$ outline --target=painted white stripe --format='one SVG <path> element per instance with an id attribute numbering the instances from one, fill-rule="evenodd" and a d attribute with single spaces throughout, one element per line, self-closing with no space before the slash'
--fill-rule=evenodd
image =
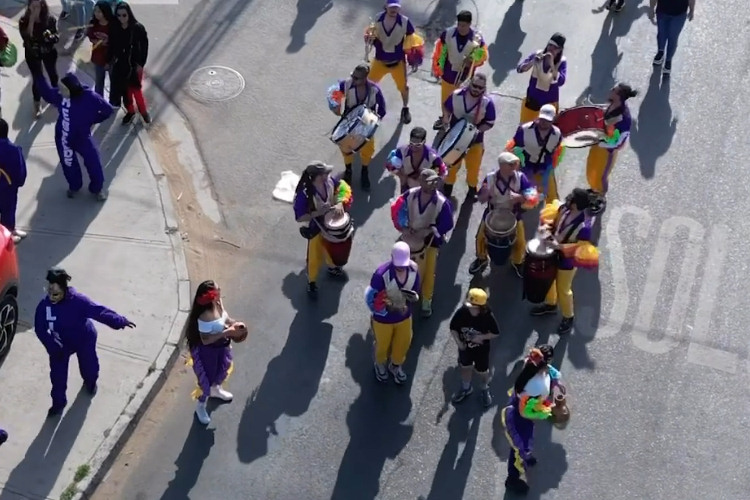
<path id="1" fill-rule="evenodd" d="M 692 343 L 688 346 L 687 357 L 687 362 L 711 368 L 731 374 L 735 374 L 738 368 L 739 358 L 737 354 L 731 353 L 726 351 L 720 350 L 694 343 Z"/>
<path id="2" fill-rule="evenodd" d="M 710 323 L 716 302 L 720 279 L 726 257 L 729 237 L 729 228 L 722 224 L 715 224 L 712 229 L 709 244 L 709 251 L 703 272 L 702 282 L 698 301 L 693 332 L 691 340 L 698 343 L 705 343 L 709 336 Z"/>

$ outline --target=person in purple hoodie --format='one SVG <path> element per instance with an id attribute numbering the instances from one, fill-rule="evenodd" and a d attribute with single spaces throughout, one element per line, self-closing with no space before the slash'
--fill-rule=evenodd
<path id="1" fill-rule="evenodd" d="M 560 33 L 555 33 L 551 37 L 544 50 L 535 51 L 518 64 L 516 72 L 521 73 L 531 71 L 531 75 L 525 98 L 521 106 L 520 123 L 522 124 L 530 122 L 536 119 L 542 106 L 549 104 L 553 104 L 559 113 L 559 96 L 560 88 L 565 84 L 567 77 L 567 61 L 563 53 L 566 37 Z"/>
<path id="2" fill-rule="evenodd" d="M 417 263 L 411 260 L 411 249 L 407 243 L 400 241 L 393 246 L 390 260 L 377 268 L 365 293 L 365 300 L 372 314 L 371 326 L 375 339 L 375 375 L 378 381 L 385 383 L 388 379 L 388 370 L 392 374 L 396 383 L 400 385 L 406 382 L 407 377 L 402 369 L 412 340 L 412 323 L 413 305 L 419 301 L 420 281 Z M 389 353 L 391 362 L 386 369 Z"/>
<path id="3" fill-rule="evenodd" d="M 68 186 L 67 196 L 72 199 L 82 187 L 83 181 L 81 170 L 77 155 L 81 155 L 90 180 L 88 189 L 100 201 L 106 200 L 107 194 L 104 188 L 104 175 L 99 152 L 91 132 L 93 126 L 106 120 L 113 115 L 115 109 L 102 97 L 80 82 L 75 74 L 69 72 L 60 80 L 68 90 L 70 96 L 64 96 L 58 88 L 51 87 L 41 74 L 35 75 L 34 82 L 44 99 L 59 110 L 59 114 L 55 131 L 55 139 L 59 157 Z"/>
<path id="4" fill-rule="evenodd" d="M 74 353 L 78 358 L 79 370 L 84 382 L 85 389 L 93 396 L 96 392 L 99 373 L 99 363 L 96 350 L 97 332 L 92 320 L 102 323 L 114 329 L 135 328 L 134 323 L 104 306 L 98 304 L 68 285 L 72 277 L 63 268 L 52 268 L 47 272 L 46 279 L 48 283 L 47 294 L 38 304 L 35 314 L 35 333 L 49 354 L 52 404 L 48 411 L 48 418 L 61 414 L 67 403 L 66 396 L 69 360 Z"/>

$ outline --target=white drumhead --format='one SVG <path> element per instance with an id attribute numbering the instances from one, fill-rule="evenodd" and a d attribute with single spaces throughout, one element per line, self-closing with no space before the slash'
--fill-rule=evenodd
<path id="1" fill-rule="evenodd" d="M 599 143 L 601 140 L 606 138 L 606 134 L 604 131 L 592 129 L 585 130 L 581 130 L 564 137 L 562 143 L 565 147 L 574 148 L 581 148 L 590 146 Z"/>
<path id="2" fill-rule="evenodd" d="M 442 156 L 448 152 L 461 136 L 469 123 L 465 119 L 461 119 L 452 126 L 445 135 L 438 147 L 437 152 L 439 156 Z"/>
<path id="3" fill-rule="evenodd" d="M 349 214 L 345 212 L 340 215 L 334 214 L 336 213 L 332 211 L 327 213 L 324 217 L 324 225 L 330 229 L 335 230 L 345 228 L 349 224 L 350 220 Z"/>
<path id="4" fill-rule="evenodd" d="M 366 109 L 364 105 L 360 105 L 351 110 L 341 119 L 332 132 L 331 139 L 336 142 L 344 138 L 359 124 L 361 116 Z"/>
<path id="5" fill-rule="evenodd" d="M 503 232 L 508 230 L 517 224 L 517 219 L 515 214 L 510 210 L 503 209 L 492 211 L 486 216 L 485 223 L 492 231 L 499 232 Z"/>

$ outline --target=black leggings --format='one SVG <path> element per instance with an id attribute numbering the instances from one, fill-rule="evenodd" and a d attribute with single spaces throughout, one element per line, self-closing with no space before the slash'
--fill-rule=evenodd
<path id="1" fill-rule="evenodd" d="M 43 67 L 49 77 L 50 85 L 53 87 L 57 87 L 59 78 L 57 73 L 56 64 L 58 55 L 56 51 L 45 54 L 39 58 L 27 58 L 26 62 L 32 75 L 32 79 L 35 75 L 43 75 Z M 39 92 L 35 85 L 32 84 L 33 100 L 38 103 L 41 99 Z"/>

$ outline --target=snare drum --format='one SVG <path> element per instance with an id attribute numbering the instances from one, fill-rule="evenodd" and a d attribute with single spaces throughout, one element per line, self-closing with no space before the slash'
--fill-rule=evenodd
<path id="1" fill-rule="evenodd" d="M 517 226 L 518 222 L 516 216 L 512 210 L 506 209 L 498 209 L 488 213 L 484 220 L 484 228 L 487 244 L 489 257 L 492 263 L 496 265 L 503 265 L 508 261 L 514 244 L 516 240 Z"/>
<path id="2" fill-rule="evenodd" d="M 346 265 L 351 251 L 354 229 L 350 215 L 346 212 L 339 216 L 332 211 L 325 214 L 321 234 L 323 238 L 323 244 L 334 265 L 340 267 Z"/>
<path id="3" fill-rule="evenodd" d="M 447 166 L 454 166 L 463 159 L 474 140 L 478 132 L 477 127 L 470 123 L 465 119 L 459 119 L 448 131 L 444 136 L 438 145 L 437 152 Z"/>
<path id="4" fill-rule="evenodd" d="M 405 242 L 409 245 L 411 252 L 411 259 L 417 262 L 425 257 L 427 245 L 426 242 L 426 238 L 419 235 L 411 234 L 408 232 L 404 232 L 398 240 Z"/>
<path id="5" fill-rule="evenodd" d="M 526 253 L 523 272 L 523 298 L 534 304 L 540 304 L 544 302 L 547 294 L 554 282 L 557 276 L 559 253 L 550 246 L 544 245 L 541 240 L 535 238 L 530 240 L 526 247 Z"/>
<path id="6" fill-rule="evenodd" d="M 555 124 L 560 130 L 563 137 L 562 145 L 568 148 L 580 148 L 589 147 L 598 143 L 607 137 L 604 118 L 604 109 L 596 106 L 580 106 L 564 110 L 557 116 Z"/>
<path id="7" fill-rule="evenodd" d="M 345 114 L 337 124 L 331 133 L 330 140 L 338 145 L 345 154 L 350 154 L 355 152 L 362 148 L 372 137 L 375 133 L 379 124 L 379 118 L 376 113 L 369 109 L 364 105 L 359 105 Z"/>

